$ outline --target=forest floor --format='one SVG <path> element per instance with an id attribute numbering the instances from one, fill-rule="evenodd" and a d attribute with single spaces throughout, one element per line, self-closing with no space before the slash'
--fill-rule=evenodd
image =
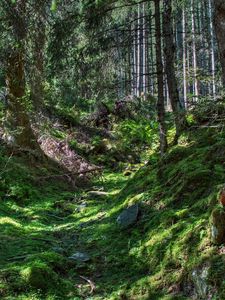
<path id="1" fill-rule="evenodd" d="M 161 162 L 153 150 L 146 164 L 135 168 L 140 170 L 126 173 L 111 170 L 103 172 L 102 176 L 96 176 L 87 187 L 80 188 L 68 187 L 68 183 L 53 176 L 40 181 L 39 177 L 49 173 L 45 166 L 39 165 L 34 161 L 27 164 L 23 155 L 9 158 L 1 149 L 1 179 L 0 226 L 0 297 L 7 300 L 22 299 L 46 300 L 67 299 L 75 300 L 84 299 L 88 300 L 151 299 L 192 299 L 197 295 L 201 295 L 202 299 L 210 299 L 210 294 L 217 294 L 220 300 L 225 299 L 225 282 L 222 278 L 225 272 L 225 250 L 223 245 L 219 247 L 212 244 L 210 238 L 210 217 L 213 209 L 219 207 L 217 195 L 225 181 L 224 167 L 225 147 L 225 134 L 224 130 L 202 128 L 188 133 L 181 138 L 180 144 L 171 149 Z M 136 223 L 123 230 L 118 224 L 117 217 L 131 204 L 138 204 L 140 212 Z M 207 281 L 203 275 L 206 271 L 208 276 Z"/>
<path id="2" fill-rule="evenodd" d="M 93 295 L 101 295 L 100 299 L 107 299 L 108 292 L 113 285 L 116 290 L 131 275 L 129 269 L 124 270 L 124 275 L 119 278 L 117 266 L 119 256 L 124 255 L 124 262 L 130 263 L 126 254 L 128 245 L 124 244 L 123 233 L 115 232 L 116 220 L 113 216 L 116 214 L 114 200 L 118 192 L 125 183 L 125 178 L 120 174 L 104 174 L 104 181 L 96 182 L 94 189 L 107 190 L 107 196 L 92 199 L 84 191 L 72 192 L 64 192 L 57 187 L 52 186 L 52 191 L 48 191 L 30 203 L 18 204 L 6 201 L 0 206 L 1 216 L 0 222 L 1 238 L 1 255 L 0 259 L 1 273 L 1 282 L 0 291 L 2 296 L 9 294 L 5 299 L 45 299 L 42 293 L 38 296 L 37 291 L 26 295 L 27 285 L 34 289 L 48 291 L 47 299 L 86 299 L 93 287 Z M 78 252 L 87 253 L 90 258 L 87 262 L 77 262 L 67 258 Z M 58 285 L 59 290 L 55 295 L 55 289 Z M 94 285 L 88 283 L 88 279 L 92 280 Z M 134 277 L 138 276 L 134 268 Z M 17 291 L 14 297 L 12 291 Z M 118 242 L 117 249 L 114 244 Z M 80 277 L 84 276 L 87 280 Z"/>

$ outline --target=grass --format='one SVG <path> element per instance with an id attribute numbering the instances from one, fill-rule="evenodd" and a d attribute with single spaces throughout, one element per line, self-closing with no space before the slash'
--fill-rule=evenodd
<path id="1" fill-rule="evenodd" d="M 36 183 L 37 171 L 32 165 L 26 167 L 22 158 L 12 158 L 7 167 L 7 171 L 1 181 L 0 224 L 0 299 L 33 299 L 38 300 L 69 299 L 73 300 L 84 299 L 90 300 L 143 299 L 191 299 L 195 292 L 192 275 L 193 270 L 200 270 L 205 265 L 209 266 L 208 286 L 214 291 L 214 299 L 225 300 L 225 283 L 223 279 L 225 270 L 225 258 L 210 241 L 210 217 L 213 210 L 217 205 L 217 194 L 225 180 L 224 166 L 225 140 L 224 132 L 203 129 L 183 136 L 181 144 L 172 148 L 161 162 L 154 152 L 149 158 L 149 163 L 127 178 L 120 173 L 104 173 L 104 182 L 96 178 L 90 189 L 104 188 L 109 194 L 104 198 L 90 198 L 84 189 L 69 190 L 65 183 L 56 181 Z M 121 230 L 116 223 L 116 218 L 123 208 L 135 202 L 140 202 L 141 214 L 136 225 L 126 230 Z M 86 263 L 77 263 L 67 258 L 77 251 L 89 253 L 91 260 Z M 94 282 L 97 289 L 90 295 L 91 286 L 84 277 Z M 1 160 L 2 167 L 6 162 L 6 157 L 3 152 Z M 48 172 L 42 167 L 42 174 Z"/>

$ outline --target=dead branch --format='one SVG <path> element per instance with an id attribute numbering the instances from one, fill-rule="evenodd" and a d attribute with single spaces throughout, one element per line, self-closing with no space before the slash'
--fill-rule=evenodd
<path id="1" fill-rule="evenodd" d="M 90 294 L 94 293 L 93 292 L 96 288 L 96 287 L 94 283 L 94 282 L 87 278 L 83 276 L 79 275 L 79 277 L 89 283 L 90 287 L 91 287 Z"/>

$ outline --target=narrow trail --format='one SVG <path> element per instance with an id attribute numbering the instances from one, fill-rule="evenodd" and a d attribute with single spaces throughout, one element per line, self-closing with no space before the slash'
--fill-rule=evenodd
<path id="1" fill-rule="evenodd" d="M 91 190 L 94 191 L 102 191 L 99 193 L 87 192 L 80 195 L 77 214 L 73 215 L 73 220 L 69 217 L 66 224 L 62 222 L 58 227 L 63 226 L 69 235 L 76 232 L 76 240 L 70 249 L 68 254 L 79 253 L 89 256 L 86 262 L 76 260 L 77 278 L 74 278 L 76 282 L 76 287 L 78 288 L 81 299 L 90 299 L 86 297 L 91 296 L 91 299 L 108 299 L 109 295 L 113 292 L 119 293 L 120 288 L 125 284 L 127 273 L 129 277 L 132 277 L 129 269 L 132 264 L 130 257 L 126 254 L 129 250 L 127 244 L 131 241 L 117 228 L 116 220 L 121 206 L 117 198 L 120 191 L 125 184 L 127 178 L 120 174 L 108 174 L 104 178 L 104 182 L 97 181 Z"/>
<path id="2" fill-rule="evenodd" d="M 121 174 L 106 174 L 103 182 L 97 180 L 91 190 L 104 191 L 96 195 L 86 192 L 54 194 L 44 200 L 31 203 L 23 207 L 5 203 L 5 212 L 1 210 L 2 215 L 8 215 L 2 227 L 2 238 L 8 240 L 1 247 L 0 267 L 8 271 L 14 267 L 21 268 L 34 260 L 50 262 L 58 275 L 64 277 L 66 272 L 70 275 L 66 277 L 75 285 L 79 295 L 77 299 L 97 299 L 107 299 L 111 293 L 119 293 L 120 289 L 130 282 L 135 281 L 143 274 L 139 261 L 133 261 L 128 252 L 132 244 L 138 242 L 129 232 L 120 232 L 116 220 L 122 206 L 118 199 L 118 194 L 128 179 Z M 87 259 L 71 259 L 78 254 L 87 256 Z M 75 299 L 66 296 L 61 299 Z M 66 271 L 62 265 L 66 263 Z"/>
<path id="3" fill-rule="evenodd" d="M 57 238 L 58 249 L 55 247 L 56 252 L 63 254 L 70 258 L 79 255 L 84 257 L 79 259 L 71 260 L 71 267 L 76 269 L 76 275 L 73 275 L 74 282 L 79 292 L 80 299 L 88 299 L 89 295 L 93 299 L 109 299 L 109 294 L 116 294 L 119 298 L 120 289 L 135 281 L 144 275 L 142 266 L 129 255 L 129 251 L 132 244 L 137 242 L 134 234 L 133 239 L 130 232 L 121 232 L 116 222 L 116 219 L 122 207 L 122 203 L 118 199 L 118 195 L 128 179 L 121 174 L 112 174 L 104 175 L 104 181 L 97 180 L 91 188 L 92 192 L 82 192 L 76 195 L 74 200 L 77 206 L 73 214 L 66 216 L 64 220 L 56 218 L 54 226 L 53 236 Z M 62 200 L 60 209 L 61 211 L 69 209 L 71 201 L 63 202 Z M 100 193 L 95 193 L 92 191 L 100 191 Z M 48 226 L 53 226 L 51 222 Z"/>

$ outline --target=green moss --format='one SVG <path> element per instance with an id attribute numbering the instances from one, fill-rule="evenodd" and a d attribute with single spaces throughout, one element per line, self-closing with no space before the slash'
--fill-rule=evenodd
<path id="1" fill-rule="evenodd" d="M 26 285 L 27 285 L 33 288 L 43 290 L 41 291 L 46 291 L 50 289 L 56 288 L 59 282 L 58 278 L 55 272 L 45 264 L 41 262 L 37 261 L 35 261 L 25 268 L 25 269 L 21 270 L 20 275 L 24 281 Z"/>
<path id="2" fill-rule="evenodd" d="M 91 189 L 103 189 L 110 194 L 103 200 L 89 198 L 84 190 L 69 191 L 67 186 L 61 186 L 58 181 L 43 182 L 41 186 L 34 181 L 40 175 L 31 167 L 22 168 L 24 161 L 17 158 L 11 165 L 14 171 L 7 174 L 5 183 L 2 182 L 3 191 L 1 195 L 4 199 L 0 204 L 0 224 L 1 250 L 0 293 L 2 299 L 89 299 L 97 300 L 124 299 L 190 299 L 184 287 L 191 282 L 190 275 L 193 270 L 206 264 L 210 266 L 209 284 L 217 290 L 217 299 L 224 299 L 224 283 L 223 278 L 225 262 L 219 248 L 210 243 L 210 217 L 214 209 L 218 207 L 217 194 L 225 181 L 223 148 L 224 144 L 224 134 L 216 131 L 202 130 L 188 133 L 182 140 L 182 144 L 172 148 L 163 160 L 159 161 L 158 154 L 154 152 L 149 159 L 149 163 L 141 168 L 129 178 L 120 173 L 105 172 L 102 181 L 96 178 Z M 121 210 L 131 204 L 141 201 L 140 208 L 141 212 L 136 225 L 123 231 L 118 230 L 116 219 Z M 80 265 L 67 258 L 78 251 L 88 253 L 91 258 L 90 262 Z M 13 186 L 30 186 L 35 193 L 26 193 L 17 188 L 14 196 L 7 197 L 9 183 Z M 90 285 L 82 277 L 90 279 L 97 285 L 94 293 L 90 296 Z M 17 178 L 14 173 L 16 167 L 22 179 Z M 171 289 L 178 286 L 176 295 L 172 294 Z M 23 204 L 15 198 L 27 199 Z M 86 203 L 84 209 L 78 209 L 82 203 Z M 47 170 L 43 167 L 41 172 L 46 175 Z M 61 253 L 53 252 L 58 248 L 62 249 Z M 34 179 L 28 180 L 29 173 Z"/>

